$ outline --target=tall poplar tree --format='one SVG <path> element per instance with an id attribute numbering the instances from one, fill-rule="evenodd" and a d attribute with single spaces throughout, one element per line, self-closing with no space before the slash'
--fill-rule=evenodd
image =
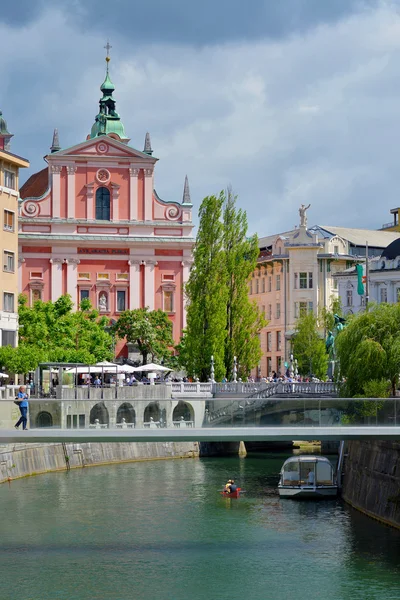
<path id="1" fill-rule="evenodd" d="M 225 346 L 225 372 L 229 381 L 232 377 L 234 359 L 235 355 L 238 363 L 238 374 L 242 377 L 248 375 L 251 369 L 259 363 L 262 354 L 258 335 L 260 331 L 267 323 L 255 302 L 251 301 L 248 295 L 248 281 L 257 264 L 257 260 L 259 252 L 257 236 L 247 237 L 248 222 L 246 212 L 236 208 L 236 198 L 229 188 L 225 198 L 223 214 L 224 227 L 223 232 L 224 251 L 227 279 L 227 332 Z"/>
<path id="2" fill-rule="evenodd" d="M 213 196 L 206 197 L 202 202 L 199 211 L 200 222 L 193 254 L 194 261 L 185 290 L 187 298 L 187 329 L 185 337 L 185 359 L 187 371 L 190 376 L 196 376 L 205 381 L 211 376 L 211 359 L 213 355 L 215 368 L 215 379 L 221 379 L 225 373 L 225 346 L 227 313 L 226 308 L 227 302 L 226 267 L 223 249 L 223 237 L 222 212 L 225 196 L 221 193 L 219 197 Z"/>

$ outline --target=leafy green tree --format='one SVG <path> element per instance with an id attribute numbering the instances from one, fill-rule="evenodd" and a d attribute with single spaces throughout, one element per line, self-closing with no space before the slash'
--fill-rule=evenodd
<path id="1" fill-rule="evenodd" d="M 0 366 L 9 374 L 17 374 L 15 373 L 23 374 L 35 370 L 40 362 L 45 362 L 46 357 L 42 352 L 33 346 L 22 346 L 22 345 L 15 348 L 8 346 L 0 347 Z"/>
<path id="2" fill-rule="evenodd" d="M 325 342 L 321 337 L 319 333 L 319 325 L 317 317 L 311 312 L 301 315 L 297 322 L 293 342 L 293 353 L 298 362 L 298 369 L 300 374 L 304 376 L 313 375 L 320 379 L 326 378 L 328 363 L 328 357 L 325 347 Z"/>
<path id="3" fill-rule="evenodd" d="M 172 352 L 171 352 L 174 342 L 172 336 L 172 323 L 164 311 L 160 310 L 149 311 L 147 307 L 137 309 L 124 311 L 120 316 L 113 328 L 114 333 L 120 338 L 126 338 L 127 342 L 135 344 L 138 348 L 143 360 L 143 364 L 148 363 L 148 356 L 151 355 L 152 363 L 156 359 L 167 361 L 171 358 Z"/>
<path id="4" fill-rule="evenodd" d="M 365 393 L 365 387 L 368 382 L 386 380 L 389 384 L 393 395 L 395 395 L 399 377 L 400 367 L 400 304 L 381 304 L 372 306 L 368 312 L 359 313 L 348 320 L 348 324 L 337 339 L 337 353 L 340 363 L 340 375 L 345 378 L 345 383 L 342 387 L 342 395 L 350 397 Z"/>
<path id="5" fill-rule="evenodd" d="M 187 298 L 187 331 L 185 341 L 186 368 L 190 376 L 198 376 L 202 381 L 207 380 L 210 376 L 211 357 L 214 356 L 215 376 L 219 380 L 225 375 L 225 350 L 227 315 L 227 302 L 228 296 L 226 263 L 223 251 L 223 237 L 222 210 L 225 198 L 222 192 L 219 197 L 213 196 L 206 197 L 202 202 L 199 212 L 200 220 L 195 247 L 193 253 L 194 261 L 185 290 Z"/>
<path id="6" fill-rule="evenodd" d="M 22 294 L 19 298 L 19 347 L 13 351 L 16 357 L 22 352 L 37 354 L 37 363 L 42 362 L 83 362 L 87 364 L 92 364 L 98 361 L 113 359 L 113 337 L 106 330 L 108 323 L 107 316 L 99 317 L 98 311 L 92 309 L 89 300 L 84 300 L 78 311 L 74 311 L 73 303 L 69 295 L 62 296 L 55 302 L 36 301 L 32 307 L 27 306 L 27 299 Z M 16 372 L 27 372 L 25 370 Z"/>
<path id="7" fill-rule="evenodd" d="M 268 324 L 255 302 L 250 301 L 248 294 L 248 281 L 256 266 L 259 253 L 257 236 L 247 237 L 248 222 L 246 212 L 236 208 L 236 198 L 229 189 L 225 198 L 223 213 L 223 248 L 226 268 L 227 286 L 227 315 L 225 351 L 225 374 L 229 381 L 232 376 L 234 357 L 236 355 L 239 366 L 239 375 L 243 377 L 249 374 L 251 369 L 259 363 L 262 354 L 258 334 Z"/>

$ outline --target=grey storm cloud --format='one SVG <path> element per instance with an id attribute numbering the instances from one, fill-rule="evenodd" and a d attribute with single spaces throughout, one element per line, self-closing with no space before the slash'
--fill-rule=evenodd
<path id="1" fill-rule="evenodd" d="M 203 0 L 199 2 L 189 2 L 185 0 L 153 0 L 149 2 L 141 2 L 128 0 L 19 0 L 15 3 L 7 3 L 2 9 L 1 20 L 13 26 L 26 25 L 47 9 L 57 7 L 64 9 L 69 20 L 83 31 L 93 28 L 126 37 L 134 44 L 153 42 L 169 42 L 175 44 L 215 44 L 225 40 L 277 38 L 300 31 L 304 32 L 322 23 L 334 22 L 358 10 L 378 4 L 378 0 L 248 0 Z"/>
<path id="2" fill-rule="evenodd" d="M 298 219 L 298 205 L 311 202 L 308 222 L 376 228 L 389 219 L 388 210 L 399 204 L 398 143 L 400 136 L 400 21 L 397 2 L 353 2 L 349 0 L 287 0 L 280 2 L 212 2 L 208 0 L 195 4 L 180 1 L 135 3 L 123 0 L 111 2 L 44 0 L 40 2 L 18 2 L 18 12 L 10 4 L 0 17 L 0 30 L 3 52 L 0 106 L 14 136 L 12 150 L 32 160 L 31 174 L 44 166 L 42 157 L 48 152 L 53 128 L 57 126 L 64 148 L 84 140 L 94 120 L 104 74 L 104 46 L 108 36 L 112 45 L 111 77 L 116 87 L 117 107 L 133 146 L 142 149 L 146 130 L 151 132 L 154 154 L 160 158 L 156 171 L 156 190 L 164 199 L 180 199 L 187 172 L 196 212 L 202 197 L 217 192 L 231 184 L 248 216 L 251 230 L 263 235 L 292 228 Z"/>

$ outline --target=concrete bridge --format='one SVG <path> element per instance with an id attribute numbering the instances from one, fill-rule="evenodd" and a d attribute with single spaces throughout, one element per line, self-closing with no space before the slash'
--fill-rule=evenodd
<path id="1" fill-rule="evenodd" d="M 17 431 L 12 427 L 19 417 L 19 409 L 14 403 L 15 387 L 0 388 L 0 443 L 32 442 L 135 441 L 286 441 L 311 439 L 330 440 L 366 438 L 400 438 L 400 398 L 384 399 L 355 399 L 337 398 L 337 387 L 331 383 L 296 383 L 256 384 L 252 383 L 220 384 L 186 383 L 99 388 L 84 386 L 71 387 L 57 386 L 54 396 L 30 397 L 28 432 Z"/>

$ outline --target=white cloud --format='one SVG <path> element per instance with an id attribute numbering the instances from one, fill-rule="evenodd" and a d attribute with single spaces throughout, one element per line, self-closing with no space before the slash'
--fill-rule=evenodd
<path id="1" fill-rule="evenodd" d="M 263 235 L 292 227 L 296 221 L 300 202 L 311 202 L 309 222 L 374 228 L 387 221 L 389 209 L 399 203 L 398 147 L 400 135 L 400 18 L 393 4 L 384 3 L 378 8 L 363 12 L 336 24 L 320 26 L 304 36 L 293 36 L 284 40 L 235 43 L 198 49 L 184 46 L 153 45 L 137 48 L 112 39 L 113 51 L 111 75 L 116 87 L 117 106 L 134 146 L 141 148 L 146 130 L 151 132 L 155 155 L 160 158 L 155 176 L 158 194 L 167 199 L 181 199 L 184 176 L 188 173 L 196 211 L 202 197 L 217 192 L 230 183 L 239 195 L 239 202 L 247 210 L 251 229 Z M 15 136 L 15 150 L 29 157 L 37 169 L 50 144 L 53 126 L 59 128 L 62 145 L 70 145 L 86 138 L 96 113 L 100 86 L 104 73 L 101 57 L 106 31 L 83 32 L 73 28 L 61 12 L 52 11 L 44 14 L 36 23 L 19 30 L 0 26 L 0 36 L 6 54 L 2 70 L 2 110 Z"/>

